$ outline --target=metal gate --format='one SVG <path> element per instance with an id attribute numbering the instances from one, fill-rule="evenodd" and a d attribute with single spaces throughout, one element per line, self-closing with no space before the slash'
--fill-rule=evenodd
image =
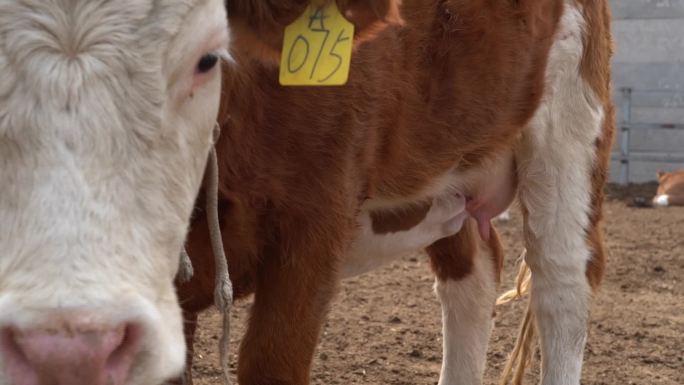
<path id="1" fill-rule="evenodd" d="M 673 163 L 684 164 L 684 148 L 679 152 L 639 152 L 631 151 L 631 141 L 630 135 L 633 130 L 684 130 L 684 124 L 678 123 L 669 123 L 665 124 L 632 122 L 632 110 L 635 97 L 666 97 L 674 100 L 683 99 L 679 102 L 684 102 L 684 95 L 681 91 L 659 90 L 637 90 L 630 88 L 621 88 L 621 102 L 619 126 L 621 133 L 619 144 L 619 152 L 613 152 L 612 159 L 619 162 L 619 175 L 618 184 L 625 185 L 630 182 L 629 177 L 630 163 L 631 161 Z"/>

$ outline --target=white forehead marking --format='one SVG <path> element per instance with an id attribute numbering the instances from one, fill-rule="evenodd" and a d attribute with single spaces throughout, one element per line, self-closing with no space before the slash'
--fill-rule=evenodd
<path id="1" fill-rule="evenodd" d="M 20 106 L 0 106 L 0 120 L 11 111 L 16 118 L 36 116 L 43 109 L 62 109 L 67 111 L 91 95 L 83 95 L 84 85 L 101 84 L 109 90 L 123 96 L 133 88 L 131 84 L 120 84 L 125 77 L 135 80 L 139 72 L 159 73 L 166 46 L 182 25 L 183 19 L 192 8 L 205 0 L 132 1 L 128 0 L 0 0 L 0 72 L 4 73 L 0 81 L 0 100 L 7 98 L 15 100 L 29 98 L 35 102 L 34 107 L 29 110 Z M 14 124 L 0 124 L 0 126 L 17 126 L 24 122 L 9 122 Z"/>
<path id="2" fill-rule="evenodd" d="M 102 147 L 88 150 L 107 151 L 124 147 L 119 141 L 128 142 L 127 136 L 134 135 L 139 144 L 151 143 L 159 132 L 161 107 L 165 100 L 164 66 L 168 64 L 167 47 L 183 26 L 189 12 L 208 0 L 133 1 L 129 0 L 0 0 L 0 74 L 0 134 L 7 145 L 21 151 L 22 147 L 35 148 L 40 143 L 58 138 L 69 146 L 93 146 L 84 137 L 83 128 L 102 126 L 101 119 L 106 116 L 109 120 L 107 138 L 96 139 Z"/>

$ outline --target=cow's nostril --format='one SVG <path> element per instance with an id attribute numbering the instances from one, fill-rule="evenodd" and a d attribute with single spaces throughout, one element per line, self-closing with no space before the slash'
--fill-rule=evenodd
<path id="1" fill-rule="evenodd" d="M 142 339 L 142 326 L 135 324 L 129 324 L 124 327 L 122 338 L 119 343 L 107 359 L 106 364 L 106 370 L 110 373 L 114 374 L 115 378 L 117 373 L 121 374 L 123 373 L 127 374 L 140 347 Z"/>
<path id="2" fill-rule="evenodd" d="M 0 369 L 4 368 L 11 376 L 9 377 L 19 379 L 12 384 L 23 385 L 28 385 L 39 384 L 37 373 L 32 370 L 29 360 L 20 346 L 18 342 L 20 335 L 13 327 L 5 327 L 0 330 L 0 363 L 5 365 L 0 365 Z"/>

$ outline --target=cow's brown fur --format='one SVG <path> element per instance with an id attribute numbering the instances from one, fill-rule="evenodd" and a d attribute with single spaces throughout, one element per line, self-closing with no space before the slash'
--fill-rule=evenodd
<path id="1" fill-rule="evenodd" d="M 375 211 L 371 212 L 372 226 L 374 234 L 383 234 L 408 230 L 420 223 L 426 216 L 431 206 L 429 203 L 412 205 L 399 211 Z"/>
<path id="2" fill-rule="evenodd" d="M 398 1 L 337 1 L 344 13 L 352 9 L 360 40 L 369 40 L 355 49 L 349 82 L 344 88 L 279 87 L 277 61 L 283 28 L 301 13 L 308 0 L 235 0 L 228 3 L 231 24 L 234 28 L 236 68 L 226 67 L 220 122 L 224 131 L 217 145 L 220 158 L 220 216 L 229 267 L 238 298 L 255 292 L 254 308 L 241 348 L 238 375 L 241 384 L 308 384 L 310 363 L 324 316 L 337 285 L 337 267 L 354 233 L 356 216 L 365 198 L 409 198 L 454 167 L 461 173 L 476 168 L 494 155 L 512 147 L 539 104 L 544 90 L 544 74 L 549 50 L 563 7 L 563 1 L 407 0 L 401 6 L 402 23 L 397 11 Z M 581 71 L 607 109 L 604 132 L 596 144 L 597 158 L 593 174 L 592 225 L 586 236 L 595 253 L 586 272 L 593 287 L 598 284 L 603 270 L 604 254 L 600 229 L 602 192 L 613 127 L 608 68 L 610 37 L 593 40 L 593 36 L 609 36 L 605 1 L 581 0 L 591 37 Z M 495 232 L 489 245 L 481 245 L 473 224 L 467 224 L 459 235 L 440 241 L 428 249 L 438 279 L 460 279 L 468 274 L 478 247 L 490 247 L 500 272 L 502 252 Z M 213 266 L 203 212 L 197 211 L 187 245 L 195 267 L 195 279 L 178 287 L 188 317 L 212 304 Z M 379 230 L 382 214 L 374 215 Z"/>
<path id="3" fill-rule="evenodd" d="M 257 58 L 263 63 L 274 65 L 279 63 L 284 27 L 290 24 L 303 12 L 310 2 L 310 0 L 271 1 L 244 0 L 240 1 L 227 1 L 230 22 L 235 38 L 233 46 L 236 51 L 247 52 L 253 58 Z M 355 26 L 356 33 L 354 40 L 357 46 L 362 43 L 373 38 L 389 24 L 401 24 L 402 20 L 399 13 L 399 0 L 337 0 L 338 7 Z"/>
<path id="4" fill-rule="evenodd" d="M 468 276 L 471 272 L 474 265 L 474 258 L 480 254 L 483 250 L 489 250 L 496 269 L 493 273 L 497 282 L 500 280 L 501 271 L 503 266 L 503 252 L 500 240 L 497 232 L 493 229 L 489 242 L 482 241 L 478 234 L 476 224 L 474 220 L 469 220 L 464 225 L 461 231 L 455 235 L 438 241 L 429 247 L 427 251 L 430 257 L 432 267 L 435 274 L 438 279 L 445 281 L 449 279 L 454 280 L 459 280 Z"/>
<path id="5" fill-rule="evenodd" d="M 593 37 L 586 42 L 585 52 L 580 70 L 583 77 L 592 88 L 604 107 L 605 116 L 601 133 L 596 143 L 596 158 L 592 174 L 592 194 L 590 222 L 590 226 L 587 230 L 587 239 L 593 254 L 587 268 L 587 276 L 590 284 L 594 289 L 598 288 L 604 274 L 606 255 L 603 239 L 602 220 L 602 203 L 604 199 L 604 187 L 606 182 L 611 150 L 615 131 L 614 111 L 611 92 L 610 62 L 613 50 L 613 46 L 610 34 L 610 15 L 607 3 L 591 0 L 583 0 L 578 2 L 583 6 L 587 35 Z"/>

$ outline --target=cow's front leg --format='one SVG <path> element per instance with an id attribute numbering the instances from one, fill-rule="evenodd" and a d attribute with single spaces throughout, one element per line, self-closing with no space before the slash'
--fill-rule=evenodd
<path id="1" fill-rule="evenodd" d="M 290 218 L 280 226 L 280 240 L 269 245 L 272 249 L 265 252 L 257 269 L 255 297 L 247 332 L 241 344 L 238 368 L 238 377 L 240 385 L 305 385 L 309 383 L 310 368 L 313 355 L 322 325 L 339 280 L 337 272 L 337 260 L 347 246 L 353 230 L 353 215 L 346 220 L 329 212 L 327 216 Z M 332 221 L 324 218 L 337 219 Z"/>
<path id="2" fill-rule="evenodd" d="M 519 192 L 525 219 L 526 261 L 532 272 L 531 305 L 541 342 L 543 385 L 580 385 L 580 380 L 592 289 L 597 285 L 603 270 L 604 256 L 600 230 L 601 204 L 613 128 L 612 111 L 607 73 L 595 73 L 596 69 L 609 69 L 607 40 L 597 46 L 585 46 L 585 33 L 592 30 L 598 21 L 584 19 L 585 14 L 568 1 L 550 55 L 547 72 L 547 89 L 545 99 L 525 133 L 516 154 L 520 187 Z M 587 6 L 596 7 L 606 6 L 601 1 Z M 606 50 L 597 56 L 589 50 Z M 584 59 L 591 56 L 594 61 Z"/>
<path id="3" fill-rule="evenodd" d="M 192 370 L 194 354 L 194 340 L 198 322 L 198 312 L 183 311 L 184 323 L 184 332 L 186 341 L 187 349 L 186 369 L 181 382 L 182 385 L 193 385 Z"/>

